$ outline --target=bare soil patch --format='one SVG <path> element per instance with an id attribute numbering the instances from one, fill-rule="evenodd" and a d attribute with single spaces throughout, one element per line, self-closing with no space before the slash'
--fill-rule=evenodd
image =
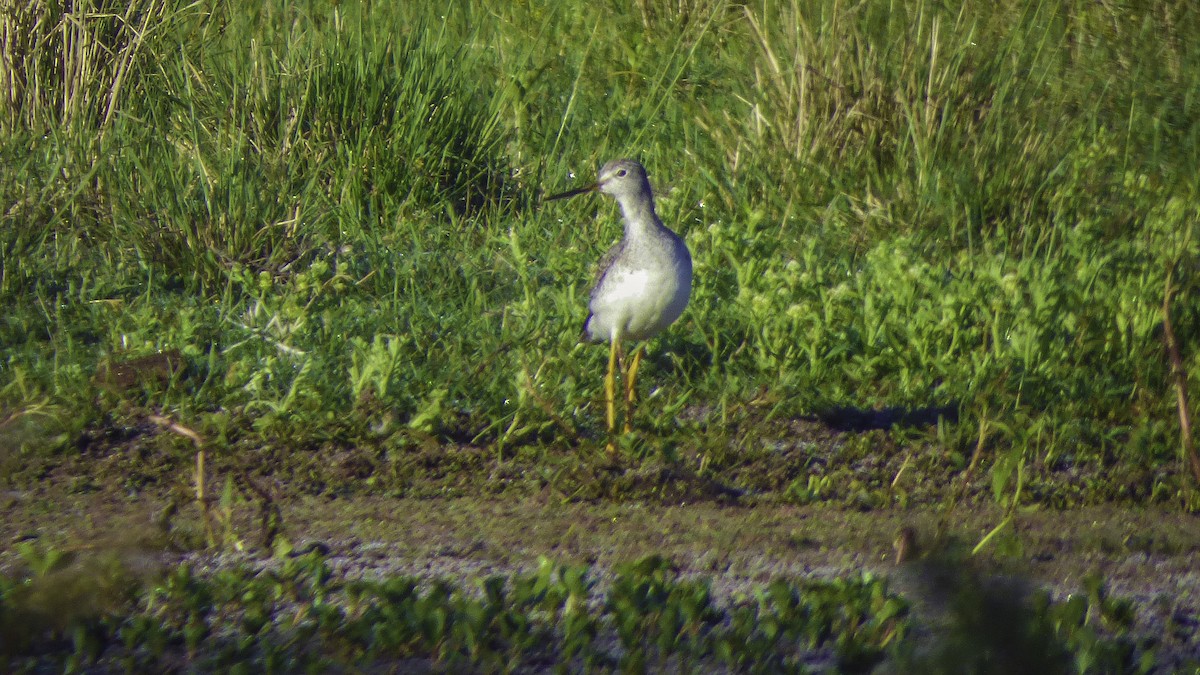
<path id="1" fill-rule="evenodd" d="M 333 498 L 304 496 L 280 501 L 285 537 L 296 547 L 320 546 L 336 572 L 348 578 L 410 575 L 466 580 L 490 575 L 532 571 L 541 557 L 590 564 L 602 583 L 614 564 L 657 552 L 673 560 L 684 574 L 710 577 L 718 598 L 748 592 L 757 584 L 779 577 L 830 577 L 867 571 L 892 577 L 901 593 L 909 591 L 901 566 L 895 564 L 894 543 L 903 527 L 917 531 L 919 540 L 928 538 L 944 515 L 934 507 L 861 511 L 816 506 L 730 505 L 710 501 L 672 505 L 640 503 L 563 503 L 545 498 L 499 498 L 395 499 L 365 496 Z M 1084 592 L 1084 577 L 1098 574 L 1111 594 L 1132 600 L 1136 609 L 1135 634 L 1154 637 L 1161 654 L 1176 664 L 1200 659 L 1200 569 L 1195 565 L 1200 549 L 1200 521 L 1171 510 L 1101 506 L 1062 511 L 1028 510 L 1018 515 L 1012 529 L 976 558 L 983 570 L 1051 589 L 1056 598 Z M 48 485 L 0 495 L 5 517 L 0 524 L 0 571 L 13 574 L 23 563 L 13 545 L 28 540 L 78 556 L 117 551 L 140 566 L 167 566 L 186 561 L 208 569 L 235 564 L 265 564 L 267 556 L 254 550 L 254 510 L 243 505 L 235 528 L 247 545 L 246 551 L 205 552 L 187 544 L 198 539 L 198 518 L 186 507 L 166 523 L 161 515 L 169 499 L 165 493 L 124 494 L 103 490 L 75 493 Z M 958 508 L 949 520 L 948 539 L 961 547 L 976 544 L 1004 516 L 996 506 L 984 505 Z"/>

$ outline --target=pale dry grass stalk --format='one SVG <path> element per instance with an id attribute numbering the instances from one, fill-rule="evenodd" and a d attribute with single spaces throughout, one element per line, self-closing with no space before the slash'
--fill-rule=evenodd
<path id="1" fill-rule="evenodd" d="M 1180 439 L 1182 453 L 1197 483 L 1200 484 L 1200 454 L 1198 454 L 1193 440 L 1191 408 L 1188 389 L 1188 375 L 1171 319 L 1170 307 L 1172 299 L 1178 289 L 1173 284 L 1173 268 L 1169 268 L 1166 276 L 1162 309 L 1164 338 L 1172 379 L 1176 393 L 1177 407 L 1180 423 Z"/>
<path id="2" fill-rule="evenodd" d="M 206 457 L 204 440 L 197 432 L 165 416 L 152 414 L 148 418 L 160 427 L 191 440 L 196 448 L 195 465 L 195 498 L 203 518 L 206 536 L 210 546 L 214 545 L 215 536 L 206 484 Z"/>
<path id="3" fill-rule="evenodd" d="M 6 127 L 83 123 L 95 126 L 100 134 L 110 127 L 126 89 L 141 67 L 154 59 L 150 40 L 169 24 L 178 11 L 169 0 L 131 0 L 122 3 L 109 0 L 83 0 L 65 5 L 35 0 L 3 0 L 0 4 L 0 106 L 4 107 L 0 119 Z M 197 7 L 193 3 L 180 9 Z"/>

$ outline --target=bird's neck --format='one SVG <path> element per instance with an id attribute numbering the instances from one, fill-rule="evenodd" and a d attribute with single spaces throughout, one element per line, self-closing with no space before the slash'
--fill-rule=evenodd
<path id="1" fill-rule="evenodd" d="M 662 227 L 661 222 L 656 214 L 652 200 L 638 200 L 628 199 L 620 201 L 620 206 L 624 219 L 627 238 L 637 238 L 649 234 Z"/>

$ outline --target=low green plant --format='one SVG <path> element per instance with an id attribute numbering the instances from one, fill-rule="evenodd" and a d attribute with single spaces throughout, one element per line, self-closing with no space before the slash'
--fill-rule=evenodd
<path id="1" fill-rule="evenodd" d="M 840 671 L 857 672 L 920 662 L 930 667 L 965 661 L 941 661 L 955 649 L 1007 640 L 987 628 L 997 610 L 978 587 L 950 587 L 951 623 L 939 628 L 937 649 L 920 648 L 929 631 L 913 631 L 909 602 L 889 591 L 884 580 L 867 575 L 820 582 L 778 579 L 724 602 L 714 599 L 709 579 L 680 579 L 667 558 L 653 556 L 618 567 L 609 590 L 601 594 L 588 568 L 542 560 L 534 573 L 482 578 L 468 585 L 406 577 L 351 581 L 339 579 L 319 553 L 284 556 L 257 568 L 234 568 L 203 575 L 184 565 L 103 612 L 39 628 L 17 642 L 13 619 L 25 611 L 20 581 L 0 577 L 0 618 L 4 618 L 6 664 L 11 667 L 122 667 L 154 670 L 183 657 L 203 668 L 246 669 L 369 668 L 376 664 L 415 659 L 438 667 L 512 671 L 537 664 L 563 670 L 596 668 L 651 669 L 667 665 L 703 669 L 719 664 L 747 672 L 803 672 L 812 660 L 831 657 Z M 1099 580 L 1091 580 L 1088 592 L 1054 604 L 1042 593 L 1023 606 L 1020 593 L 1005 600 L 1016 612 L 1004 633 L 1039 641 L 1045 650 L 1021 658 L 1052 654 L 1079 672 L 1146 672 L 1154 663 L 1154 650 L 1108 634 L 1128 624 L 1128 602 L 1107 596 Z M 46 650 L 64 638 L 72 649 Z"/>

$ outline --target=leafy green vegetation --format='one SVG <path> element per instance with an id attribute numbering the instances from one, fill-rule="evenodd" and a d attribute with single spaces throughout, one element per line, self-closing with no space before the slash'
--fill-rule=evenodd
<path id="1" fill-rule="evenodd" d="M 722 665 L 743 672 L 805 672 L 812 667 L 834 667 L 840 672 L 868 672 L 879 663 L 902 672 L 918 663 L 934 672 L 963 672 L 948 665 L 979 662 L 974 672 L 1011 672 L 986 669 L 1014 658 L 1029 667 L 1056 668 L 1055 672 L 1144 672 L 1131 644 L 1106 637 L 1088 619 L 1089 612 L 1106 617 L 1112 604 L 1098 587 L 1093 597 L 1077 596 L 1062 604 L 1051 604 L 1042 594 L 1021 609 L 1008 597 L 1011 624 L 995 638 L 981 631 L 982 611 L 996 609 L 975 597 L 979 589 L 970 589 L 956 599 L 948 638 L 931 649 L 912 629 L 909 605 L 873 576 L 823 582 L 780 579 L 724 603 L 714 600 L 709 580 L 680 578 L 669 561 L 654 555 L 619 568 L 603 594 L 587 567 L 559 564 L 543 558 L 536 572 L 510 577 L 490 576 L 465 589 L 448 581 L 401 577 L 339 582 L 319 554 L 283 558 L 258 570 L 243 567 L 202 576 L 186 565 L 140 587 L 112 584 L 88 595 L 122 594 L 119 604 L 100 610 L 94 602 L 79 605 L 81 589 L 56 578 L 52 588 L 42 575 L 22 581 L 0 578 L 0 616 L 6 637 L 0 660 L 8 669 L 118 667 L 133 671 L 160 670 L 184 662 L 202 670 L 232 669 L 236 672 L 288 672 L 335 667 L 399 666 L 502 672 L 555 664 L 563 672 L 601 669 L 643 673 L 647 667 L 700 668 Z M 29 601 L 52 593 L 71 610 L 50 616 Z M 970 650 L 972 655 L 937 661 L 953 649 Z M 980 640 L 996 640 L 997 653 L 980 647 Z"/>
<path id="2" fill-rule="evenodd" d="M 609 207 L 592 202 L 535 208 L 544 186 L 564 187 L 607 157 L 635 154 L 651 168 L 664 218 L 687 237 L 698 277 L 689 313 L 656 345 L 632 456 L 696 462 L 709 476 L 725 476 L 781 436 L 789 420 L 838 408 L 943 408 L 959 421 L 901 441 L 960 467 L 977 452 L 991 467 L 997 495 L 1015 499 L 1019 475 L 1055 504 L 1123 498 L 1196 504 L 1188 479 L 1168 468 L 1180 462 L 1175 397 L 1159 338 L 1164 292 L 1171 299 L 1187 373 L 1197 372 L 1196 238 L 1197 54 L 1187 37 L 1199 19 L 1189 10 L 1005 5 L 789 3 L 762 9 L 706 1 L 627 14 L 602 5 L 489 9 L 465 4 L 443 18 L 419 9 L 269 3 L 259 10 L 136 2 L 122 15 L 98 0 L 73 9 L 30 3 L 4 20 L 44 41 L 12 44 L 0 150 L 9 169 L 0 180 L 5 424 L 18 440 L 4 446 L 10 465 L 68 448 L 86 428 L 123 427 L 148 413 L 163 414 L 215 442 L 217 466 L 249 451 L 311 473 L 315 490 L 339 481 L 306 456 L 365 446 L 375 485 L 405 491 L 411 454 L 431 444 L 473 444 L 544 467 L 547 452 L 596 447 L 598 378 L 605 354 L 575 344 L 592 263 L 616 235 Z M 169 350 L 184 355 L 184 371 L 97 392 L 97 369 Z M 1064 487 L 1072 474 L 1114 470 L 1128 480 Z"/>

